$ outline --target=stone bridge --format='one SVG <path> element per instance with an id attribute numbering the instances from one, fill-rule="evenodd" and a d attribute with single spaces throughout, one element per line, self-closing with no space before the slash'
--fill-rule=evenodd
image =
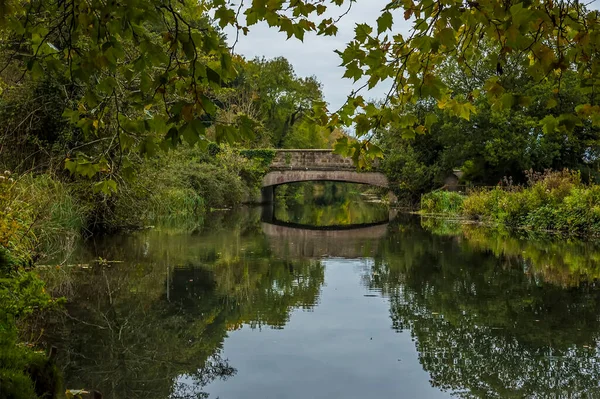
<path id="1" fill-rule="evenodd" d="M 334 153 L 332 150 L 310 149 L 304 150 L 293 149 L 289 150 L 276 150 L 276 154 L 270 166 L 269 172 L 264 177 L 262 183 L 262 203 L 271 203 L 273 199 L 275 186 L 291 183 L 310 181 L 333 181 L 364 184 L 386 188 L 390 186 L 387 178 L 383 173 L 376 171 L 358 172 L 351 159 Z"/>

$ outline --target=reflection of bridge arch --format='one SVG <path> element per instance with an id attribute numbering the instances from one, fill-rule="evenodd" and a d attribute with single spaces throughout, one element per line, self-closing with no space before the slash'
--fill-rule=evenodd
<path id="1" fill-rule="evenodd" d="M 273 201 L 274 187 L 285 184 L 310 181 L 331 181 L 364 184 L 388 188 L 389 184 L 387 177 L 382 173 L 377 171 L 365 172 L 358 172 L 351 159 L 334 153 L 330 150 L 277 150 L 276 154 L 269 167 L 269 171 L 262 179 L 262 203 L 269 203 Z"/>
<path id="2" fill-rule="evenodd" d="M 389 221 L 379 223 L 345 226 L 313 227 L 281 222 L 269 223 L 265 222 L 261 223 L 263 233 L 267 236 L 271 250 L 277 257 L 311 258 L 334 257 L 352 258 L 371 257 L 377 252 L 379 241 L 385 237 Z"/>

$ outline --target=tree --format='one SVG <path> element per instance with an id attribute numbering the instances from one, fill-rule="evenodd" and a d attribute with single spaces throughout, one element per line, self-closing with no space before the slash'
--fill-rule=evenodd
<path id="1" fill-rule="evenodd" d="M 443 112 L 434 101 L 421 100 L 407 108 L 403 116 L 428 119 L 432 125 L 429 134 L 421 134 L 407 138 L 403 129 L 381 129 L 377 136 L 377 143 L 385 149 L 387 154 L 384 165 L 389 175 L 413 196 L 442 185 L 445 177 L 455 169 L 460 168 L 464 173 L 464 180 L 475 184 L 494 185 L 509 175 L 516 183 L 525 182 L 524 170 L 537 170 L 570 168 L 585 171 L 586 178 L 591 177 L 588 172 L 596 168 L 598 164 L 597 154 L 600 147 L 600 128 L 590 123 L 575 124 L 570 130 L 562 129 L 548 130 L 544 124 L 550 118 L 559 118 L 563 115 L 576 112 L 577 105 L 590 99 L 590 95 L 583 89 L 584 79 L 574 71 L 564 71 L 561 83 L 552 81 L 536 82 L 531 80 L 525 72 L 514 66 L 501 77 L 504 87 L 509 87 L 516 98 L 529 103 L 527 107 L 514 103 L 505 105 L 497 103 L 485 96 L 474 98 L 472 102 L 475 112 L 468 120 Z M 458 95 L 467 96 L 471 91 L 484 90 L 485 82 L 491 77 L 497 76 L 496 66 L 482 60 L 473 66 L 471 73 L 465 73 L 454 60 L 446 60 L 440 79 Z M 516 65 L 515 57 L 507 56 L 507 64 Z M 559 90 L 561 98 L 560 105 L 554 99 Z M 430 171 L 428 176 L 422 175 L 425 170 Z M 411 163 L 418 162 L 413 166 L 403 167 Z"/>
<path id="2" fill-rule="evenodd" d="M 207 127 L 214 126 L 219 140 L 232 140 L 252 133 L 251 119 L 242 114 L 234 124 L 219 122 L 211 92 L 236 76 L 229 50 L 219 39 L 218 31 L 210 24 L 196 24 L 211 14 L 220 27 L 233 26 L 243 33 L 260 20 L 302 41 L 306 32 L 316 32 L 321 35 L 336 35 L 338 19 L 325 14 L 329 5 L 353 5 L 351 0 L 281 1 L 254 0 L 242 15 L 243 3 L 233 5 L 221 0 L 210 0 L 194 5 L 164 0 L 136 0 L 87 2 L 75 0 L 53 3 L 41 0 L 23 3 L 18 0 L 2 0 L 3 17 L 0 28 L 7 64 L 25 67 L 32 77 L 53 73 L 64 76 L 80 93 L 66 116 L 88 135 L 102 134 L 115 139 L 117 153 L 133 149 L 153 153 L 159 145 L 175 145 L 183 137 L 191 142 L 202 141 Z M 531 80 L 558 82 L 559 89 L 553 100 L 560 105 L 563 75 L 568 71 L 576 71 L 582 78 L 582 87 L 590 96 L 576 105 L 575 111 L 548 116 L 542 123 L 547 132 L 569 132 L 582 123 L 600 124 L 600 106 L 598 102 L 600 26 L 598 12 L 589 10 L 580 2 L 567 0 L 556 2 L 537 0 L 531 2 L 484 0 L 474 2 L 425 0 L 391 1 L 381 12 L 376 29 L 366 24 L 357 24 L 354 39 L 339 53 L 348 78 L 367 80 L 363 87 L 372 87 L 389 78 L 392 86 L 381 108 L 363 98 L 358 90 L 351 93 L 346 104 L 337 112 L 329 116 L 323 102 L 317 103 L 315 119 L 331 127 L 354 124 L 357 135 L 365 140 L 353 142 L 341 139 L 337 151 L 353 154 L 360 164 L 360 154 L 379 156 L 381 151 L 370 142 L 371 134 L 379 128 L 391 126 L 410 136 L 430 130 L 432 121 L 403 114 L 406 106 L 428 98 L 446 112 L 468 120 L 476 111 L 472 101 L 481 94 L 498 107 L 527 106 L 529 100 L 514 94 L 501 78 L 510 66 L 523 70 Z M 469 73 L 478 59 L 496 67 L 496 75 L 486 80 L 481 91 L 474 90 L 464 95 L 456 94 L 439 76 L 447 58 L 456 59 L 461 70 Z M 98 154 L 88 161 L 66 162 L 73 172 L 91 176 L 111 170 L 122 161 L 113 162 Z M 391 32 L 398 18 L 413 19 L 413 29 L 407 37 Z M 514 56 L 515 64 L 506 63 L 509 56 Z M 124 86 L 117 83 L 121 76 L 126 80 Z M 130 112 L 124 112 L 124 105 L 132 107 Z"/>

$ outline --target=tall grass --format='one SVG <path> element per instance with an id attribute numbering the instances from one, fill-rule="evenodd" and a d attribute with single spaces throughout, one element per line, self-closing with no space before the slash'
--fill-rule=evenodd
<path id="1" fill-rule="evenodd" d="M 59 213 L 66 210 L 69 206 L 54 208 L 50 206 L 53 200 L 61 201 L 70 198 L 61 185 L 57 186 L 49 180 L 39 180 L 29 176 L 18 178 L 5 171 L 0 176 L 0 397 L 20 399 L 33 398 L 42 393 L 55 396 L 60 390 L 60 379 L 55 366 L 43 355 L 20 343 L 17 324 L 39 310 L 51 305 L 52 301 L 44 289 L 44 284 L 36 274 L 23 268 L 32 264 L 34 250 L 39 241 L 39 237 L 69 229 L 73 226 L 65 226 L 58 222 L 64 215 Z"/>
<path id="2" fill-rule="evenodd" d="M 18 178 L 14 187 L 13 202 L 17 207 L 28 230 L 33 236 L 35 251 L 39 254 L 49 255 L 53 252 L 62 251 L 73 246 L 74 242 L 79 238 L 86 226 L 90 206 L 74 196 L 69 186 L 47 174 L 35 175 L 28 174 Z"/>
<path id="3" fill-rule="evenodd" d="M 460 215 L 470 219 L 482 221 L 491 224 L 534 231 L 553 231 L 575 235 L 600 235 L 600 185 L 583 185 L 579 173 L 567 170 L 562 171 L 547 171 L 543 173 L 529 173 L 529 180 L 527 186 L 498 187 L 490 189 L 474 190 L 460 200 L 454 193 L 435 192 L 423 196 L 421 207 L 424 213 L 441 213 L 451 215 Z"/>
<path id="4" fill-rule="evenodd" d="M 434 214 L 440 214 L 457 215 L 462 212 L 463 204 L 465 199 L 464 195 L 454 192 L 442 191 L 440 190 L 424 194 L 421 199 L 421 210 L 423 213 Z"/>

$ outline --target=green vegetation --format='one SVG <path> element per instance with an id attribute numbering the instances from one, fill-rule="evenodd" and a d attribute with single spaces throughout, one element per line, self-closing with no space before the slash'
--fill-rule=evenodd
<path id="1" fill-rule="evenodd" d="M 510 87 L 512 92 L 532 103 L 527 108 L 516 103 L 508 108 L 498 107 L 489 96 L 479 96 L 471 102 L 476 113 L 467 120 L 449 115 L 432 102 L 420 102 L 410 107 L 409 115 L 427 115 L 433 122 L 429 133 L 407 138 L 403 129 L 382 129 L 377 136 L 378 144 L 383 148 L 386 155 L 382 163 L 384 171 L 395 184 L 393 188 L 400 199 L 409 203 L 418 203 L 420 195 L 445 186 L 447 177 L 457 169 L 462 171 L 460 185 L 493 186 L 508 180 L 514 184 L 524 184 L 527 180 L 526 171 L 560 170 L 567 168 L 581 172 L 582 179 L 587 183 L 599 182 L 597 170 L 599 166 L 600 128 L 595 124 L 574 122 L 572 129 L 562 128 L 548 129 L 545 124 L 548 118 L 558 118 L 565 112 L 575 113 L 579 102 L 593 101 L 593 95 L 588 91 L 586 78 L 571 71 L 564 72 L 560 82 L 544 82 L 532 81 L 525 70 L 518 69 L 498 77 L 495 64 L 483 62 L 477 63 L 472 73 L 464 73 L 453 60 L 446 60 L 444 69 L 440 73 L 440 79 L 451 87 L 455 94 L 467 96 L 471 90 L 484 90 L 485 80 L 495 78 L 501 80 L 504 87 Z M 560 90 L 560 106 L 547 107 L 548 103 L 555 101 L 556 90 Z"/>
<path id="2" fill-rule="evenodd" d="M 465 196 L 457 193 L 438 191 L 423 195 L 421 206 L 422 212 L 455 215 L 504 227 L 538 231 L 553 231 L 568 234 L 586 236 L 597 236 L 600 232 L 600 185 L 583 185 L 579 173 L 565 170 L 561 172 L 529 173 L 529 183 L 527 187 L 514 186 L 489 189 L 473 190 Z"/>
<path id="3" fill-rule="evenodd" d="M 138 228 L 161 218 L 200 218 L 211 209 L 234 206 L 257 197 L 260 179 L 271 153 L 256 151 L 260 148 L 332 148 L 353 158 L 359 168 L 388 153 L 383 165 L 401 198 L 414 202 L 421 194 L 439 186 L 450 171 L 459 166 L 470 183 L 494 184 L 505 175 L 523 183 L 523 169 L 579 169 L 585 181 L 594 182 L 598 163 L 600 108 L 598 103 L 600 16 L 577 1 L 501 2 L 497 0 L 433 2 L 390 2 L 381 12 L 376 29 L 365 23 L 356 24 L 354 40 L 339 52 L 347 79 L 365 79 L 366 85 L 352 92 L 340 110 L 330 115 L 319 82 L 313 77 L 298 77 L 285 58 L 245 60 L 234 53 L 222 29 L 235 28 L 242 35 L 260 21 L 302 41 L 308 31 L 329 37 L 337 33 L 339 20 L 328 13 L 350 0 L 254 2 L 244 11 L 222 0 L 208 0 L 200 3 L 142 0 L 84 2 L 77 0 L 63 2 L 0 0 L 0 168 L 12 171 L 14 181 L 1 183 L 0 200 L 8 204 L 0 213 L 0 249 L 7 264 L 2 283 L 14 288 L 35 261 L 59 248 L 68 248 L 80 234 Z M 483 191 L 459 204 L 459 198 L 437 193 L 423 198 L 428 208 L 437 212 L 446 210 L 509 226 L 598 234 L 597 190 L 572 177 L 562 188 L 546 188 L 542 182 L 520 191 Z M 366 102 L 360 91 L 391 79 L 392 87 L 385 99 Z M 408 36 L 391 34 L 395 21 L 414 18 L 414 28 Z M 352 124 L 358 140 L 350 139 L 339 129 Z"/>
<path id="4" fill-rule="evenodd" d="M 75 231 L 72 227 L 79 227 L 78 212 L 65 188 L 43 177 L 16 181 L 9 172 L 4 172 L 0 178 L 0 397 L 23 399 L 32 399 L 44 395 L 54 395 L 61 391 L 61 381 L 52 360 L 43 353 L 37 352 L 20 341 L 18 325 L 23 322 L 34 313 L 54 305 L 54 300 L 45 292 L 43 283 L 34 272 L 26 269 L 33 262 L 38 250 L 37 237 L 53 237 L 48 243 L 57 244 L 58 235 Z"/>
<path id="5" fill-rule="evenodd" d="M 51 302 L 32 267 L 58 253 L 69 254 L 78 238 L 93 234 L 136 229 L 166 221 L 197 226 L 208 211 L 233 207 L 260 199 L 260 182 L 275 152 L 263 149 L 289 147 L 328 148 L 341 132 L 311 127 L 315 104 L 322 101 L 321 84 L 313 77 L 298 77 L 286 58 L 246 60 L 230 53 L 220 28 L 210 22 L 205 12 L 190 5 L 164 5 L 162 18 L 150 15 L 157 10 L 148 3 L 112 5 L 99 21 L 96 5 L 71 2 L 63 8 L 41 2 L 24 5 L 11 1 L 0 1 L 0 119 L 3 125 L 0 140 L 0 169 L 13 171 L 0 177 L 0 250 L 2 262 L 0 313 L 3 319 L 1 343 L 6 359 L 20 358 L 20 362 L 1 360 L 0 389 L 12 389 L 9 381 L 20 375 L 23 393 L 41 381 L 27 379 L 45 356 L 35 354 L 36 342 L 29 348 L 18 335 L 30 316 L 41 312 Z M 61 15 L 67 19 L 56 21 L 43 15 Z M 39 388 L 38 395 L 55 393 Z M 19 41 L 24 47 L 15 54 Z"/>
<path id="6" fill-rule="evenodd" d="M 434 191 L 423 195 L 421 199 L 421 211 L 425 213 L 434 214 L 440 214 L 457 215 L 462 211 L 464 203 L 464 196 L 458 193 L 438 190 L 440 191 Z"/>

